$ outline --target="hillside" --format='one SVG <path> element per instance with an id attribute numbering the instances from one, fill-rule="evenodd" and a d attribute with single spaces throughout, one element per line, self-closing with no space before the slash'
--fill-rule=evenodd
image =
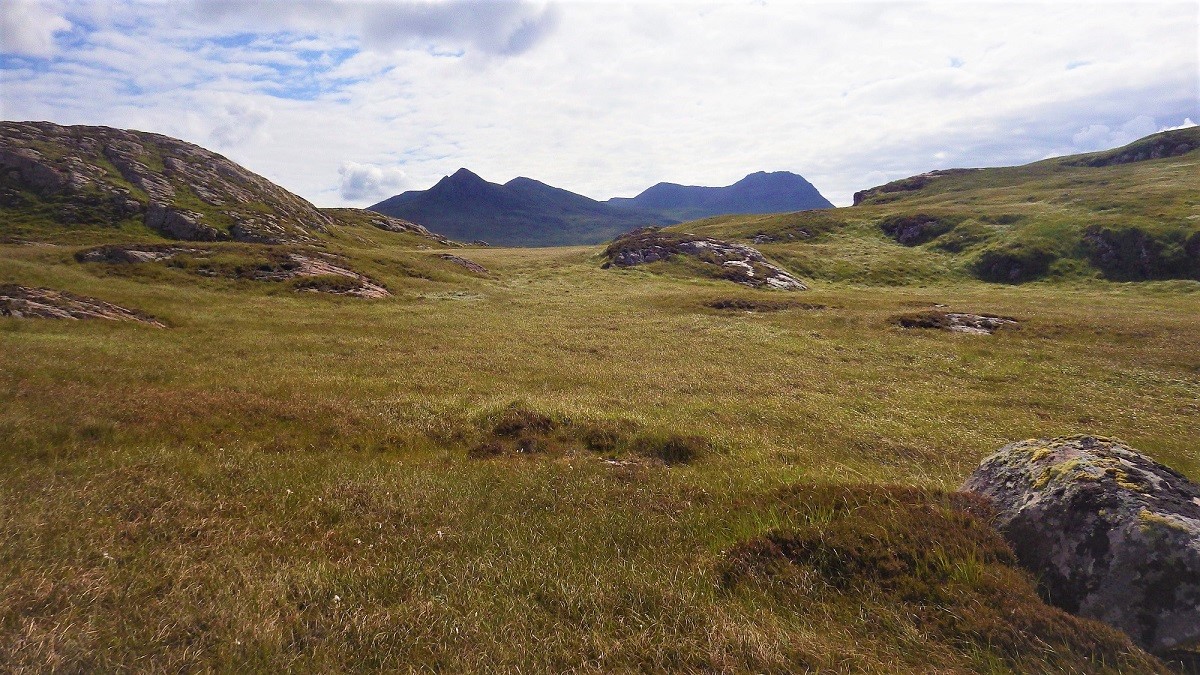
<path id="1" fill-rule="evenodd" d="M 502 185 L 488 182 L 466 169 L 460 169 L 455 174 L 445 177 L 428 190 L 406 192 L 371 206 L 370 210 L 420 223 L 438 233 L 454 239 L 467 241 L 482 240 L 495 245 L 522 246 L 549 246 L 599 243 L 628 230 L 647 225 L 663 225 L 676 221 L 651 212 L 607 204 L 527 178 L 516 178 Z"/>
<path id="2" fill-rule="evenodd" d="M 672 183 L 659 183 L 632 198 L 612 198 L 607 203 L 652 210 L 679 220 L 691 220 L 726 214 L 756 214 L 790 212 L 814 209 L 832 208 L 833 204 L 820 194 L 815 187 L 801 176 L 788 172 L 758 172 L 749 175 L 730 186 L 718 187 L 685 186 Z"/>
<path id="3" fill-rule="evenodd" d="M 0 127 L 0 217 L 6 221 L 5 236 L 23 236 L 58 226 L 70 228 L 142 228 L 171 238 L 201 241 L 229 240 L 255 242 L 313 241 L 332 221 L 306 201 L 217 154 L 194 145 L 158 134 L 90 126 L 65 127 L 45 122 L 1 122 Z"/>
<path id="4" fill-rule="evenodd" d="M 1018 167 L 933 171 L 857 193 L 854 207 L 805 213 L 714 218 L 672 227 L 710 236 L 750 240 L 800 274 L 826 280 L 888 284 L 922 280 L 974 278 L 991 282 L 1018 283 L 1036 280 L 1101 278 L 1117 281 L 1200 278 L 1200 129 L 1194 127 L 1161 133 L 1111 151 L 1050 159 Z"/>
<path id="5" fill-rule="evenodd" d="M 211 242 L 226 241 L 273 244 L 292 243 L 319 244 L 333 227 L 367 225 L 443 245 L 447 240 L 413 223 L 357 209 L 318 209 L 304 199 L 229 160 L 204 148 L 159 134 L 94 126 L 64 126 L 43 122 L 0 122 L 0 241 L 57 241 L 76 243 L 162 239 Z"/>

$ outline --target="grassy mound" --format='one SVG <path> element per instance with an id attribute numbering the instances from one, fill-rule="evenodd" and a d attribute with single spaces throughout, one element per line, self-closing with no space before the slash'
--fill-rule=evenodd
<path id="1" fill-rule="evenodd" d="M 803 484 L 781 490 L 774 496 L 789 525 L 743 540 L 725 553 L 719 566 L 720 584 L 731 593 L 763 591 L 784 607 L 827 606 L 852 631 L 877 622 L 879 630 L 922 636 L 932 654 L 945 649 L 976 671 L 1055 672 L 1166 672 L 1161 663 L 1135 647 L 1126 636 L 1102 624 L 1080 619 L 1045 604 L 1037 595 L 1031 577 L 1016 568 L 1015 555 L 988 524 L 988 512 L 983 502 L 964 495 L 895 486 L 837 486 Z M 900 654 L 910 667 L 936 664 L 919 653 Z"/>

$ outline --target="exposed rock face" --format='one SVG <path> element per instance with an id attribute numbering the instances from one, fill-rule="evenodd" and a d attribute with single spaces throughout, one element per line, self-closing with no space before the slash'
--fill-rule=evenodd
<path id="1" fill-rule="evenodd" d="M 1040 588 L 1051 603 L 1085 617 L 1101 620 L 1129 634 L 1140 646 L 1159 654 L 1200 647 L 1200 486 L 1116 441 L 1086 436 L 1014 442 L 985 460 L 961 488 L 989 499 L 998 511 L 997 525 L 1013 547 L 1021 563 L 1040 577 Z"/>
<path id="2" fill-rule="evenodd" d="M 297 289 L 366 298 L 379 298 L 391 295 L 386 288 L 365 276 L 338 264 L 331 260 L 313 256 L 307 256 L 293 253 L 288 255 L 288 260 L 295 265 L 280 277 L 264 276 L 264 280 L 280 280 L 298 278 L 302 279 L 325 280 L 334 279 L 333 283 L 319 281 L 315 283 L 301 283 Z"/>
<path id="3" fill-rule="evenodd" d="M 1088 156 L 1068 163 L 1074 166 L 1102 167 L 1150 160 L 1183 155 L 1200 148 L 1200 132 L 1194 128 L 1174 130 L 1157 134 L 1141 139 L 1121 148 Z"/>
<path id="4" fill-rule="evenodd" d="M 370 220 L 371 225 L 382 230 L 400 233 L 401 232 L 413 232 L 440 241 L 444 243 L 450 241 L 444 237 L 433 233 L 423 226 L 402 219 L 371 212 L 366 213 L 371 213 Z"/>
<path id="5" fill-rule="evenodd" d="M 690 256 L 712 267 L 715 275 L 749 286 L 785 290 L 806 290 L 807 286 L 786 271 L 771 263 L 756 249 L 747 245 L 681 233 L 667 232 L 654 228 L 645 228 L 628 233 L 614 240 L 604 252 L 609 261 L 605 266 L 627 267 L 666 260 L 676 255 Z"/>
<path id="6" fill-rule="evenodd" d="M 147 244 L 134 246 L 107 245 L 80 251 L 74 255 L 77 262 L 86 263 L 131 264 L 166 260 L 180 253 L 197 253 L 200 249 L 195 249 L 173 246 Z"/>
<path id="7" fill-rule="evenodd" d="M 163 323 L 145 314 L 96 299 L 46 288 L 36 288 L 13 285 L 0 285 L 0 315 L 21 318 L 43 318 L 77 320 L 82 319 L 100 319 L 120 321 L 131 321 L 149 324 L 158 327 L 166 327 Z"/>
<path id="8" fill-rule="evenodd" d="M 882 221 L 879 226 L 883 232 L 901 244 L 907 246 L 914 246 L 925 243 L 949 231 L 953 225 L 948 222 L 933 216 L 917 214 L 905 216 L 893 216 Z"/>
<path id="9" fill-rule="evenodd" d="M 1172 231 L 1158 236 L 1137 227 L 1106 227 L 1091 225 L 1084 232 L 1082 241 L 1092 263 L 1104 272 L 1107 278 L 1121 280 L 1139 280 L 1169 278 L 1200 278 L 1200 231 L 1193 232 L 1187 240 L 1178 235 L 1175 241 L 1171 240 Z"/>
<path id="10" fill-rule="evenodd" d="M 203 241 L 232 240 L 265 243 L 308 241 L 332 223 L 329 217 L 301 198 L 217 154 L 186 142 L 156 134 L 92 126 L 63 126 L 42 122 L 0 122 L 0 204 L 40 209 L 47 217 L 65 223 L 105 225 L 140 216 L 147 226 L 173 238 Z"/>
<path id="11" fill-rule="evenodd" d="M 337 256 L 323 253 L 301 253 L 254 247 L 212 249 L 148 244 L 133 245 L 107 245 L 80 251 L 75 254 L 75 259 L 82 263 L 129 264 L 168 261 L 177 257 L 194 259 L 191 265 L 178 265 L 203 276 L 236 278 L 270 282 L 297 281 L 296 289 L 367 298 L 385 297 L 391 295 L 383 285 L 349 268 Z M 242 253 L 245 257 L 244 261 L 236 264 L 209 262 L 219 249 L 228 255 Z"/>
<path id="12" fill-rule="evenodd" d="M 444 260 L 448 261 L 463 267 L 472 273 L 485 276 L 489 274 L 488 270 L 484 266 L 464 258 L 451 254 L 440 254 L 439 257 Z"/>
<path id="13" fill-rule="evenodd" d="M 1014 318 L 986 315 L 937 311 L 930 311 L 917 314 L 905 315 L 894 317 L 894 322 L 905 328 L 927 328 L 947 330 L 953 332 L 984 335 L 993 333 L 997 330 L 1004 328 L 1016 327 L 1018 323 Z"/>

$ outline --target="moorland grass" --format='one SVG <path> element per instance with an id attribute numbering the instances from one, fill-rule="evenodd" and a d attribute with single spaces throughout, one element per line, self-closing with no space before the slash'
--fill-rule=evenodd
<path id="1" fill-rule="evenodd" d="M 1029 584 L 985 535 L 965 537 L 906 575 L 930 592 L 903 600 L 872 578 L 839 586 L 820 558 L 796 558 L 786 580 L 755 572 L 729 584 L 728 561 L 752 542 L 785 535 L 832 551 L 877 526 L 896 535 L 897 551 L 929 549 L 936 533 L 917 528 L 912 509 L 929 509 L 961 527 L 971 516 L 946 499 L 983 457 L 1011 440 L 1084 432 L 1117 437 L 1193 478 L 1200 478 L 1193 437 L 1200 400 L 1200 283 L 1182 281 L 1123 284 L 1088 280 L 1008 286 L 935 275 L 889 286 L 815 279 L 808 293 L 784 295 L 686 275 L 682 268 L 602 270 L 598 249 L 464 249 L 456 252 L 493 272 L 483 280 L 384 231 L 336 230 L 327 245 L 395 294 L 377 301 L 294 292 L 284 284 L 206 278 L 159 263 L 122 267 L 75 263 L 70 246 L 3 246 L 0 280 L 85 294 L 154 314 L 170 327 L 0 318 L 0 621 L 0 663 L 13 670 L 110 671 L 114 670 L 648 672 L 1137 672 L 1160 667 L 1097 624 L 1041 616 Z M 933 307 L 1016 317 L 1020 328 L 985 337 L 899 328 L 890 317 Z M 896 491 L 909 496 L 872 507 L 868 520 L 846 520 L 845 500 Z M 712 307 L 733 298 L 774 311 L 728 311 Z M 986 609 L 1002 596 L 1013 599 L 1016 620 Z M 940 574 L 955 581 L 943 595 L 928 589 Z M 517 452 L 523 438 L 543 443 L 546 452 Z M 470 452 L 490 440 L 501 452 Z"/>

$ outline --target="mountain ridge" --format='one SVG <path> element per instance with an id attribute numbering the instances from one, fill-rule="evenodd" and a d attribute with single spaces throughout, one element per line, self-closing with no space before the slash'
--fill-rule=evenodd
<path id="1" fill-rule="evenodd" d="M 798 174 L 786 171 L 757 171 L 728 186 L 714 187 L 684 185 L 662 181 L 632 198 L 612 198 L 608 202 L 656 210 L 681 220 L 691 220 L 721 215 L 746 215 L 789 212 L 835 207 L 811 183 Z"/>
<path id="2" fill-rule="evenodd" d="M 639 227 L 667 225 L 716 215 L 788 212 L 833 207 L 804 177 L 788 172 L 755 172 L 726 187 L 685 186 L 662 182 L 631 198 L 615 198 L 599 201 L 522 175 L 502 184 L 488 182 L 464 167 L 425 190 L 408 191 L 374 204 L 367 209 L 420 223 L 445 236 L 462 240 L 482 240 L 501 245 L 550 245 L 599 243 Z"/>

